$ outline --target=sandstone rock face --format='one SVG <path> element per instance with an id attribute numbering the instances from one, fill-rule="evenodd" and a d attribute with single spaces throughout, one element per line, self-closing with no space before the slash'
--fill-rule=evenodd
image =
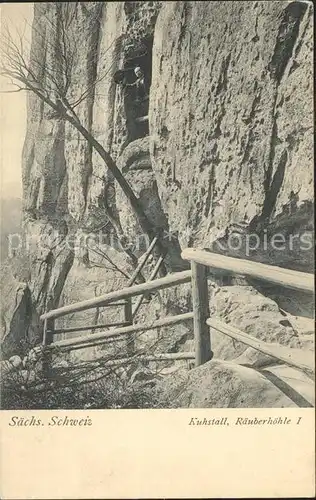
<path id="1" fill-rule="evenodd" d="M 158 194 L 155 176 L 152 170 L 149 148 L 149 136 L 132 142 L 124 149 L 122 154 L 119 158 L 119 166 L 124 174 L 129 183 L 133 186 L 134 192 L 141 201 L 146 214 L 149 219 L 155 226 L 159 232 L 165 228 L 167 230 L 167 220 L 161 208 L 160 199 Z M 127 236 L 133 241 L 135 234 L 141 235 L 141 229 L 129 207 L 126 202 L 125 196 L 118 187 L 117 192 L 116 200 L 122 225 L 126 230 Z"/>
<path id="2" fill-rule="evenodd" d="M 40 340 L 40 331 L 38 319 L 32 300 L 31 292 L 27 283 L 18 281 L 12 274 L 10 268 L 5 268 L 1 272 L 1 359 L 18 358 L 28 351 L 32 345 Z"/>
<path id="3" fill-rule="evenodd" d="M 127 278 L 116 272 L 106 268 L 94 266 L 93 262 L 87 267 L 83 264 L 77 261 L 71 270 L 64 286 L 60 301 L 61 305 L 88 299 L 125 286 L 127 282 Z M 56 321 L 56 328 L 61 328 L 86 327 L 90 325 L 124 322 L 124 306 L 110 307 L 93 309 L 69 315 Z M 71 359 L 76 360 L 77 358 L 89 360 L 95 358 L 101 350 L 97 348 L 84 349 L 77 351 L 73 351 Z M 99 332 L 100 330 L 93 331 L 89 329 L 84 332 L 78 332 L 56 335 L 56 340 L 60 340 L 89 334 Z"/>
<path id="4" fill-rule="evenodd" d="M 155 175 L 152 169 L 150 154 L 150 139 L 148 136 L 134 141 L 127 145 L 118 160 L 118 165 L 125 177 L 133 188 L 133 190 L 141 202 L 145 213 L 148 219 L 155 228 L 156 234 L 160 236 L 162 245 L 166 252 L 165 261 L 169 269 L 175 271 L 184 269 L 187 264 L 181 259 L 180 254 L 181 250 L 177 239 L 170 233 L 167 217 L 162 208 L 157 186 Z M 149 239 L 145 237 L 135 216 L 131 211 L 130 207 L 126 202 L 126 198 L 121 189 L 117 186 L 116 191 L 116 201 L 121 224 L 135 254 L 140 256 L 149 246 Z"/>
<path id="5" fill-rule="evenodd" d="M 76 110 L 82 122 L 116 158 L 128 136 L 122 92 L 113 79 L 114 72 L 126 63 L 131 46 L 137 49 L 143 40 L 153 37 L 152 74 L 149 115 L 150 137 L 145 139 L 151 158 L 141 160 L 145 170 L 126 169 L 126 152 L 119 160 L 120 167 L 124 170 L 131 185 L 146 206 L 150 205 L 149 216 L 159 228 L 164 227 L 179 234 L 180 246 L 210 246 L 237 225 L 247 229 L 275 227 L 308 227 L 311 215 L 312 187 L 312 156 L 311 152 L 312 100 L 311 50 L 312 38 L 310 6 L 303 2 L 238 2 L 216 2 L 208 3 L 186 2 L 100 3 L 71 5 L 74 22 L 69 36 L 83 41 L 78 59 L 74 67 L 70 95 L 76 100 L 89 84 L 92 74 L 96 75 L 97 83 L 94 94 L 81 101 Z M 29 101 L 29 118 L 24 153 L 25 212 L 31 220 L 56 219 L 77 231 L 83 223 L 92 220 L 95 210 L 112 213 L 131 240 L 137 235 L 137 223 L 119 189 L 96 152 L 92 152 L 74 129 L 51 117 L 50 110 L 31 94 Z M 57 62 L 53 58 L 55 38 L 46 21 L 54 16 L 60 7 L 53 4 L 36 4 L 35 9 L 32 57 L 47 61 L 58 74 Z M 289 261 L 288 252 L 282 252 L 279 261 Z M 265 257 L 271 261 L 276 255 Z"/>
<path id="6" fill-rule="evenodd" d="M 282 225 L 283 232 L 293 226 L 308 227 L 312 216 L 311 205 L 313 198 L 312 141 L 312 8 L 303 2 L 221 2 L 168 2 L 163 5 L 156 24 L 153 52 L 153 65 L 152 92 L 150 104 L 150 129 L 152 162 L 163 207 L 168 216 L 170 228 L 179 231 L 181 246 L 209 247 L 235 226 L 258 231 L 273 225 L 275 231 Z M 309 265 L 313 262 L 309 253 Z"/>
<path id="7" fill-rule="evenodd" d="M 36 220 L 27 220 L 25 225 L 26 237 L 25 241 L 27 245 L 25 249 L 28 256 L 29 280 L 29 284 L 33 299 L 39 311 L 43 311 L 47 308 L 54 308 L 58 304 L 65 280 L 72 265 L 74 257 L 73 239 L 66 239 L 68 232 L 67 226 L 63 220 L 56 221 L 48 221 L 44 219 Z"/>
<path id="8" fill-rule="evenodd" d="M 231 324 L 242 331 L 266 342 L 275 342 L 295 348 L 301 346 L 297 331 L 293 327 L 286 317 L 282 315 L 276 303 L 267 297 L 264 296 L 251 287 L 229 286 L 231 287 L 220 287 L 214 294 L 211 303 L 211 315 L 218 318 L 223 322 Z M 213 354 L 220 359 L 233 359 L 247 350 L 247 354 L 252 356 L 251 361 L 254 362 L 254 354 L 258 360 L 266 357 L 257 351 L 251 354 L 252 349 L 221 334 L 215 331 L 211 331 L 212 345 Z"/>
<path id="9" fill-rule="evenodd" d="M 106 166 L 97 154 L 71 125 L 56 118 L 49 107 L 32 94 L 28 98 L 28 115 L 27 134 L 23 151 L 24 225 L 26 234 L 36 242 L 29 251 L 31 258 L 33 296 L 40 311 L 45 309 L 47 300 L 56 305 L 61 295 L 54 290 L 63 284 L 76 256 L 74 267 L 86 254 L 86 248 L 68 248 L 64 242 L 52 242 L 51 233 L 62 240 L 66 236 L 76 242 L 81 233 L 98 234 L 99 229 L 107 225 L 106 232 L 113 227 L 123 232 L 135 242 L 137 224 L 134 217 L 127 215 L 130 209 L 126 200 L 114 184 L 113 179 Z M 55 57 L 58 41 L 54 27 L 57 16 L 63 15 L 71 20 L 68 36 L 71 42 L 78 45 L 72 70 L 68 99 L 76 104 L 76 112 L 82 123 L 109 152 L 118 157 L 122 145 L 128 137 L 122 92 L 113 79 L 114 73 L 125 64 L 125 54 L 129 45 L 141 42 L 142 38 L 153 33 L 155 22 L 161 2 L 123 3 L 84 3 L 68 5 L 55 3 L 35 5 L 31 57 L 33 68 L 45 87 L 48 82 L 41 75 L 38 60 L 46 65 L 53 76 L 58 78 L 60 60 Z M 152 215 L 160 228 L 165 216 L 161 210 L 156 184 L 152 173 L 140 181 L 137 171 L 128 180 L 145 205 L 153 202 Z M 95 89 L 82 96 L 90 87 L 94 77 L 96 81 Z M 118 248 L 119 260 L 124 249 Z M 39 238 L 45 245 L 36 245 Z M 48 270 L 47 260 L 52 263 Z M 149 145 L 146 149 L 148 158 Z"/>

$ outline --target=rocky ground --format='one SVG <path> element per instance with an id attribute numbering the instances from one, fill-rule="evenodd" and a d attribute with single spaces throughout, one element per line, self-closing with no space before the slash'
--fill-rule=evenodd
<path id="1" fill-rule="evenodd" d="M 95 92 L 79 104 L 75 111 L 83 124 L 110 153 L 142 203 L 144 211 L 158 233 L 162 233 L 168 273 L 178 271 L 188 265 L 180 258 L 181 250 L 190 246 L 306 272 L 313 272 L 313 248 L 303 238 L 313 238 L 313 160 L 312 156 L 313 98 L 312 56 L 313 50 L 312 8 L 308 2 L 263 2 L 80 2 L 71 4 L 73 22 L 67 34 L 80 49 L 75 60 L 69 93 L 76 100 L 95 75 L 99 83 Z M 25 236 L 35 241 L 35 245 L 21 250 L 23 259 L 16 259 L 2 268 L 2 357 L 20 356 L 14 362 L 22 366 L 27 347 L 41 340 L 42 330 L 39 317 L 45 310 L 96 296 L 124 286 L 145 249 L 140 247 L 124 253 L 109 241 L 116 227 L 133 245 L 140 235 L 140 228 L 123 193 L 98 155 L 71 126 L 53 116 L 50 109 L 31 93 L 28 98 L 28 123 L 23 155 L 23 210 Z M 183 406 L 285 406 L 310 404 L 310 389 L 302 389 L 306 402 L 293 394 L 309 383 L 305 377 L 276 365 L 274 361 L 216 332 L 211 332 L 214 360 L 200 368 L 157 376 L 154 368 L 152 391 L 157 390 L 168 403 Z M 313 297 L 247 280 L 210 283 L 210 308 L 214 316 L 260 339 L 309 352 L 314 351 Z M 131 140 L 123 93 L 113 78 L 116 71 L 129 63 L 128 50 L 141 46 L 145 39 L 152 42 L 150 53 L 152 69 L 148 119 L 149 135 Z M 59 7 L 53 2 L 35 4 L 34 29 L 30 61 L 45 60 L 54 74 L 61 73 L 56 56 L 56 41 L 49 27 Z M 145 333 L 137 337 L 137 347 L 154 349 L 160 352 L 192 351 L 193 345 L 192 326 L 188 323 Z M 139 311 L 137 321 L 153 321 L 159 317 L 193 310 L 189 286 L 182 286 L 159 293 Z M 122 310 L 99 308 L 58 321 L 56 327 L 80 326 L 121 319 Z M 99 234 L 100 227 L 106 237 L 105 252 L 124 273 L 114 269 L 105 257 L 80 244 L 70 250 L 66 239 Z M 105 353 L 104 349 L 74 351 L 71 362 L 88 362 Z M 270 245 L 276 232 L 285 240 L 283 251 Z M 173 379 L 185 381 L 185 390 L 173 389 Z M 260 239 L 257 248 L 246 248 L 250 238 Z M 240 246 L 230 245 L 232 235 L 239 238 Z M 153 261 L 144 274 L 147 279 L 154 265 Z M 282 387 L 276 386 L 277 378 L 286 379 Z M 296 380 L 291 390 L 285 389 L 292 379 Z M 172 372 L 173 368 L 167 364 L 162 367 Z"/>

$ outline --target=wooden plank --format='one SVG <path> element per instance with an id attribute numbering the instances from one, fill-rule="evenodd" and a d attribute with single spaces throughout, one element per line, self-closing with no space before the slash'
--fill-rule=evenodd
<path id="1" fill-rule="evenodd" d="M 124 288 L 116 291 L 110 292 L 104 295 L 83 301 L 68 305 L 62 307 L 48 312 L 42 315 L 40 319 L 43 320 L 51 318 L 55 318 L 64 316 L 68 314 L 102 306 L 108 303 L 113 302 L 119 299 L 124 299 L 142 294 L 148 292 L 168 288 L 172 286 L 190 282 L 191 278 L 191 271 L 188 270 L 171 274 L 153 281 L 139 284 Z"/>
<path id="2" fill-rule="evenodd" d="M 110 307 L 123 306 L 125 305 L 125 301 L 123 302 L 111 303 L 105 304 L 101 307 Z"/>
<path id="3" fill-rule="evenodd" d="M 300 272 L 243 259 L 234 258 L 205 251 L 196 249 L 189 248 L 183 251 L 181 255 L 183 259 L 193 261 L 209 267 L 213 270 L 220 271 L 232 275 L 241 275 L 259 279 L 280 285 L 286 287 L 310 292 L 314 292 L 314 274 Z"/>
<path id="4" fill-rule="evenodd" d="M 126 342 L 126 338 L 125 335 L 121 335 L 121 337 L 115 337 L 106 339 L 102 339 L 98 341 L 93 341 L 92 344 L 88 342 L 89 337 L 87 335 L 87 342 L 86 344 L 82 344 L 76 345 L 66 349 L 67 351 L 82 350 L 80 349 L 95 347 L 99 345 L 106 345 L 121 342 Z M 122 348 L 123 350 L 123 346 L 122 344 Z"/>
<path id="5" fill-rule="evenodd" d="M 142 355 L 136 356 L 136 360 L 153 361 L 158 361 L 181 360 L 194 359 L 195 355 L 193 352 L 180 352 L 176 353 L 161 353 L 153 355 Z"/>
<path id="6" fill-rule="evenodd" d="M 120 302 L 104 304 L 101 306 L 105 308 L 110 307 L 125 306 L 125 300 L 124 302 Z M 147 303 L 150 301 L 146 300 L 148 301 L 146 301 L 142 303 Z"/>
<path id="7" fill-rule="evenodd" d="M 116 323 L 110 323 L 106 324 L 92 325 L 81 327 L 61 328 L 62 329 L 49 330 L 48 332 L 52 334 L 52 335 L 56 334 L 67 333 L 78 332 L 82 331 L 93 330 L 102 328 L 106 328 L 120 326 L 126 326 L 131 324 L 132 323 L 122 322 L 118 322 Z"/>
<path id="8" fill-rule="evenodd" d="M 102 332 L 83 337 L 63 340 L 55 342 L 49 347 L 52 349 L 56 349 L 54 348 L 71 350 L 72 346 L 83 344 L 90 347 L 104 343 L 107 339 L 121 336 L 144 330 L 150 330 L 169 325 L 174 324 L 193 319 L 193 312 L 188 313 L 184 313 L 176 316 L 166 317 L 151 323 L 144 324 L 144 323 L 111 330 L 107 332 Z M 97 341 L 97 344 L 93 343 Z"/>
<path id="9" fill-rule="evenodd" d="M 304 371 L 313 372 L 315 371 L 315 367 L 314 352 L 288 347 L 272 343 L 268 343 L 251 336 L 230 325 L 213 318 L 208 318 L 207 324 L 218 331 L 255 349 L 261 352 L 279 360 L 289 365 L 300 369 Z"/>
<path id="10" fill-rule="evenodd" d="M 103 365 L 104 368 L 129 364 L 136 362 L 143 361 L 149 362 L 170 361 L 174 361 L 189 360 L 194 359 L 195 355 L 193 352 L 181 352 L 177 353 L 159 353 L 155 355 L 136 355 L 132 357 L 126 358 L 122 358 L 110 360 Z"/>
<path id="11" fill-rule="evenodd" d="M 193 261 L 191 262 L 192 278 L 192 290 L 193 312 L 195 351 L 195 366 L 199 366 L 210 360 L 212 357 L 210 341 L 210 332 L 206 322 L 210 315 L 209 304 L 207 278 L 207 267 Z"/>

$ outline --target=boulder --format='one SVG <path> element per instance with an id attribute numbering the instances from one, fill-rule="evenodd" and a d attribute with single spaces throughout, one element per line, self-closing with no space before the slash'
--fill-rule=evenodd
<path id="1" fill-rule="evenodd" d="M 235 285 L 231 286 L 225 286 L 216 288 L 211 298 L 210 305 L 211 316 L 231 325 L 256 338 L 268 342 L 275 342 L 287 346 L 295 348 L 301 348 L 301 343 L 297 330 L 292 326 L 290 322 L 286 321 L 276 302 L 260 293 L 253 286 L 242 286 Z M 243 364 L 255 364 L 259 366 L 264 365 L 270 362 L 275 363 L 273 359 L 215 330 L 211 330 L 212 349 L 215 357 L 226 360 L 236 359 L 240 361 L 239 357 L 242 355 L 241 359 Z"/>
<path id="2" fill-rule="evenodd" d="M 1 346 L 1 355 L 2 359 L 7 359 L 12 356 L 17 355 L 22 356 L 39 340 L 40 332 L 38 320 L 38 316 L 35 310 L 29 286 L 27 282 L 19 281 L 18 277 L 13 276 L 13 266 L 8 266 L 1 270 L 1 328 L 0 332 Z"/>
<path id="3" fill-rule="evenodd" d="M 9 358 L 9 362 L 14 368 L 18 368 L 22 366 L 22 360 L 19 356 L 15 355 L 16 356 L 12 356 Z"/>
<path id="4" fill-rule="evenodd" d="M 265 376 L 257 371 L 231 362 L 215 359 L 197 368 L 187 371 L 178 372 L 173 376 L 166 377 L 163 381 L 158 383 L 157 390 L 161 392 L 159 397 L 166 398 L 167 407 L 194 408 L 272 408 L 297 407 L 296 403 Z"/>

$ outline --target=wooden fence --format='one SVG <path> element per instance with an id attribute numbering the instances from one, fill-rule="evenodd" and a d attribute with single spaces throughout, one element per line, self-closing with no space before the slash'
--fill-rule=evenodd
<path id="1" fill-rule="evenodd" d="M 133 284 L 142 264 L 136 270 L 127 287 L 87 300 L 58 308 L 47 312 L 41 316 L 44 326 L 43 344 L 47 355 L 47 364 L 49 364 L 49 354 L 53 349 L 69 350 L 99 345 L 126 335 L 131 338 L 136 332 L 150 330 L 186 321 L 193 320 L 193 325 L 195 345 L 194 353 L 165 353 L 149 356 L 141 356 L 142 359 L 149 361 L 160 361 L 168 359 L 195 359 L 195 367 L 212 359 L 213 354 L 211 348 L 212 330 L 216 330 L 255 349 L 279 360 L 287 364 L 308 372 L 314 372 L 314 359 L 312 353 L 261 341 L 231 326 L 210 317 L 208 287 L 209 269 L 213 275 L 239 275 L 254 278 L 286 287 L 311 293 L 314 291 L 314 279 L 313 275 L 241 259 L 233 258 L 205 251 L 193 249 L 187 249 L 182 252 L 182 258 L 191 261 L 191 270 L 174 273 L 158 279 L 154 279 L 159 268 L 159 260 L 148 282 L 137 284 Z M 174 286 L 191 282 L 193 311 L 191 312 L 165 318 L 149 323 L 134 324 L 134 319 L 144 297 L 148 294 Z M 125 323 L 115 324 L 108 324 L 66 329 L 54 329 L 54 323 L 55 319 L 77 312 L 99 307 L 106 307 L 124 305 L 125 315 Z M 58 333 L 105 328 L 111 329 L 86 336 L 60 340 L 53 343 L 53 336 Z M 138 296 L 137 303 L 133 310 L 131 299 Z M 134 348 L 133 342 L 129 354 L 132 360 Z M 124 362 L 129 363 L 128 356 Z M 155 243 L 148 252 L 147 258 Z M 118 364 L 122 361 L 117 359 Z"/>
<path id="2" fill-rule="evenodd" d="M 287 364 L 308 372 L 314 372 L 314 357 L 312 353 L 282 346 L 276 343 L 271 344 L 257 339 L 223 322 L 210 318 L 209 309 L 209 301 L 207 281 L 208 277 L 208 270 L 217 275 L 242 276 L 254 278 L 288 288 L 313 293 L 314 289 L 314 275 L 246 260 L 229 257 L 201 250 L 188 248 L 182 252 L 182 258 L 191 261 L 192 281 L 192 292 L 194 319 L 195 351 L 195 358 L 196 366 L 212 359 L 211 343 L 212 329 L 217 331 Z"/>

